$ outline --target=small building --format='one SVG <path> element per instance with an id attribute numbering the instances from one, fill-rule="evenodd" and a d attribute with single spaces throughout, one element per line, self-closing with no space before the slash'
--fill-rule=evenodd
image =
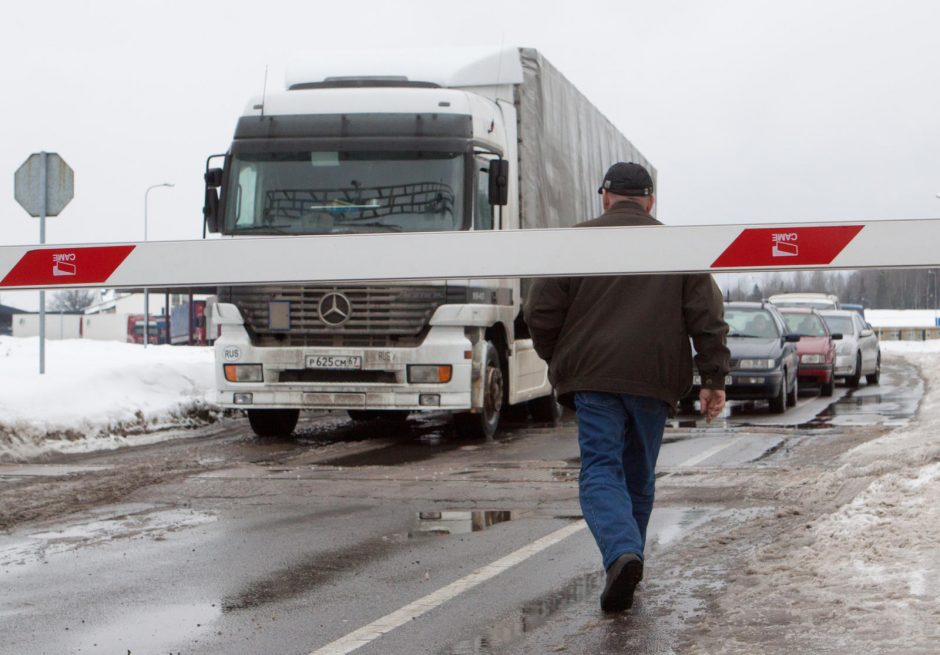
<path id="1" fill-rule="evenodd" d="M 0 335 L 8 336 L 12 335 L 12 322 L 14 314 L 21 314 L 25 313 L 24 311 L 16 308 L 0 304 Z"/>

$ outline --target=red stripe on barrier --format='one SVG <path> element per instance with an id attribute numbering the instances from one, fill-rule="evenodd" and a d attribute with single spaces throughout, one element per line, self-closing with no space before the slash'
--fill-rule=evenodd
<path id="1" fill-rule="evenodd" d="M 0 287 L 9 286 L 67 286 L 77 284 L 104 283 L 136 247 L 132 246 L 121 246 L 73 247 L 58 249 L 54 248 L 31 250 L 26 253 L 0 282 Z"/>
<path id="2" fill-rule="evenodd" d="M 710 267 L 783 267 L 803 265 L 825 265 L 832 262 L 862 229 L 862 225 L 827 226 L 771 228 L 746 228 L 714 262 Z"/>

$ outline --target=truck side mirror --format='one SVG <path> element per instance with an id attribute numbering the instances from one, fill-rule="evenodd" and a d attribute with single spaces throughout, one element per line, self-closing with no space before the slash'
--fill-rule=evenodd
<path id="1" fill-rule="evenodd" d="M 205 187 L 205 200 L 203 211 L 205 225 L 209 232 L 216 233 L 219 231 L 219 210 L 220 206 L 218 189 L 221 186 L 223 170 L 219 168 L 208 169 L 204 175 Z"/>
<path id="2" fill-rule="evenodd" d="M 842 340 L 843 338 L 843 334 L 841 333 L 833 333 L 830 335 L 832 340 Z"/>
<path id="3" fill-rule="evenodd" d="M 501 159 L 491 160 L 489 167 L 489 182 L 488 195 L 490 204 L 504 206 L 508 203 L 509 171 L 509 161 Z"/>

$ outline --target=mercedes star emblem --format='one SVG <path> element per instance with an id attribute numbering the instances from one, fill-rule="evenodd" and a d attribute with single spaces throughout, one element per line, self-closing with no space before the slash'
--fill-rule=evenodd
<path id="1" fill-rule="evenodd" d="M 334 291 L 324 295 L 318 305 L 318 311 L 320 319 L 329 326 L 338 326 L 346 322 L 349 318 L 351 314 L 351 302 L 344 294 Z"/>

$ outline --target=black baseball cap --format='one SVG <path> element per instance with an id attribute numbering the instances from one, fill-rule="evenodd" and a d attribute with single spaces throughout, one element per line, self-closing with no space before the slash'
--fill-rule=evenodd
<path id="1" fill-rule="evenodd" d="M 648 196 L 653 194 L 654 188 L 653 181 L 648 171 L 642 166 L 636 163 L 618 162 L 611 166 L 605 175 L 602 186 L 598 190 L 599 195 L 605 190 L 616 195 L 629 196 Z"/>

